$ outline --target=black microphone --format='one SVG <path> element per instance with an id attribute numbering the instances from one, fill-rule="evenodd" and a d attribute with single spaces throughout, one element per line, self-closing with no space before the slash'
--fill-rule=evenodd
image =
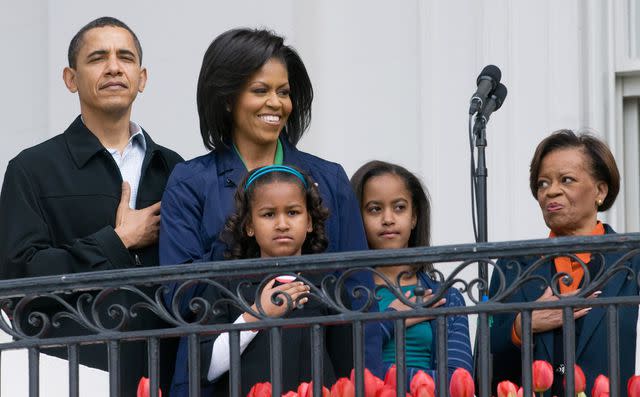
<path id="1" fill-rule="evenodd" d="M 472 115 L 482 108 L 488 96 L 489 96 L 499 83 L 501 78 L 501 71 L 496 65 L 487 65 L 480 74 L 477 79 L 477 89 L 470 100 L 469 114 Z"/>
<path id="2" fill-rule="evenodd" d="M 507 89 L 505 85 L 499 83 L 491 96 L 487 101 L 484 107 L 481 109 L 476 117 L 476 123 L 474 126 L 474 130 L 478 128 L 482 125 L 486 125 L 492 113 L 498 110 L 502 105 L 507 95 Z"/>

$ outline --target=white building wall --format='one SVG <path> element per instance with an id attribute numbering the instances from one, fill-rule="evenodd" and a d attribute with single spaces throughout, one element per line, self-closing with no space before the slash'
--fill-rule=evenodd
<path id="1" fill-rule="evenodd" d="M 195 102 L 195 89 L 202 56 L 210 41 L 220 33 L 235 26 L 268 27 L 286 36 L 300 53 L 310 72 L 316 95 L 311 129 L 301 142 L 300 148 L 343 165 L 349 175 L 367 160 L 378 159 L 401 163 L 421 176 L 432 195 L 434 245 L 473 242 L 469 193 L 469 155 L 466 113 L 477 75 L 487 63 L 500 66 L 509 94 L 502 109 L 493 115 L 488 127 L 489 211 L 489 239 L 493 241 L 544 237 L 548 234 L 528 187 L 528 165 L 537 142 L 556 129 L 590 127 L 608 138 L 617 154 L 622 150 L 616 141 L 614 48 L 621 39 L 614 29 L 614 11 L 630 0 L 527 0 L 523 1 L 491 0 L 416 0 L 396 1 L 366 0 L 262 1 L 210 2 L 127 1 L 93 2 L 66 0 L 0 0 L 0 44 L 3 93 L 0 97 L 0 178 L 8 160 L 22 149 L 62 132 L 79 111 L 77 97 L 67 91 L 61 79 L 69 40 L 88 20 L 105 15 L 117 16 L 132 27 L 141 40 L 150 77 L 145 92 L 136 100 L 133 116 L 159 142 L 190 158 L 205 152 L 200 140 Z M 3 356 L 2 375 L 2 395 L 26 395 L 26 359 Z M 43 388 L 48 396 L 65 395 L 66 369 L 64 362 L 43 357 Z M 95 395 L 107 395 L 105 378 L 82 372 L 83 385 Z M 616 208 L 609 220 L 622 232 L 624 211 Z"/>
<path id="2" fill-rule="evenodd" d="M 0 97 L 0 119 L 2 123 L 0 130 L 0 176 L 3 176 L 8 160 L 16 155 L 22 149 L 40 142 L 46 136 L 42 133 L 48 128 L 48 75 L 46 74 L 49 50 L 47 39 L 48 13 L 47 3 L 31 0 L 16 3 L 5 0 L 0 0 L 0 51 L 2 58 L 0 65 L 0 75 L 2 79 L 2 93 Z"/>

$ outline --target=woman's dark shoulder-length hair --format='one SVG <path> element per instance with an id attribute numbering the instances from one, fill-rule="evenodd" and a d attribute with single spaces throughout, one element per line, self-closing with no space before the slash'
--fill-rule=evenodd
<path id="1" fill-rule="evenodd" d="M 282 132 L 289 142 L 295 146 L 311 122 L 311 108 L 313 97 L 312 85 L 306 69 L 300 57 L 294 49 L 284 44 L 284 38 L 268 30 L 240 28 L 227 31 L 218 36 L 210 45 L 205 53 L 199 76 L 197 88 L 197 105 L 199 116 L 201 134 L 205 147 L 210 150 L 230 147 L 233 124 L 232 112 L 228 109 L 233 108 L 238 96 L 248 80 L 255 73 L 270 59 L 280 60 L 287 68 L 292 105 L 293 109 Z"/>
<path id="2" fill-rule="evenodd" d="M 530 166 L 530 188 L 533 195 L 537 200 L 538 178 L 542 162 L 545 157 L 550 153 L 556 150 L 571 148 L 581 148 L 589 160 L 588 168 L 591 174 L 596 180 L 605 182 L 608 186 L 608 193 L 602 204 L 598 209 L 600 211 L 606 211 L 613 205 L 619 192 L 620 184 L 620 174 L 614 157 L 606 144 L 598 138 L 588 133 L 584 132 L 575 133 L 574 131 L 567 129 L 563 129 L 554 132 L 549 136 L 541 141 L 538 145 L 533 156 Z"/>
<path id="3" fill-rule="evenodd" d="M 305 179 L 306 187 L 302 185 L 300 179 L 291 173 L 276 171 L 267 173 L 257 178 L 245 189 L 246 184 L 249 178 L 261 168 L 254 169 L 243 179 L 235 193 L 235 211 L 227 220 L 221 234 L 221 240 L 228 246 L 224 256 L 229 259 L 237 259 L 256 258 L 260 256 L 260 248 L 254 236 L 248 236 L 245 231 L 251 220 L 252 203 L 256 190 L 262 186 L 277 182 L 288 182 L 298 184 L 304 193 L 307 210 L 310 216 L 313 228 L 307 235 L 302 248 L 302 254 L 311 254 L 324 252 L 328 246 L 329 241 L 325 229 L 325 223 L 329 216 L 329 211 L 323 204 L 319 190 L 314 180 L 306 173 L 294 166 L 287 165 L 300 173 Z"/>
<path id="4" fill-rule="evenodd" d="M 368 180 L 373 177 L 388 174 L 398 175 L 404 182 L 411 195 L 412 203 L 417 219 L 416 227 L 412 231 L 409 239 L 408 246 L 412 247 L 429 246 L 431 237 L 430 232 L 431 211 L 430 198 L 428 192 L 417 177 L 412 173 L 402 166 L 386 162 L 375 160 L 365 164 L 356 171 L 351 179 L 351 184 L 355 192 L 359 204 L 362 209 L 364 188 Z"/>

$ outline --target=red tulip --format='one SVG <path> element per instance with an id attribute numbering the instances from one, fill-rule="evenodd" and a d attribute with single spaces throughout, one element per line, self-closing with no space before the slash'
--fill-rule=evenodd
<path id="1" fill-rule="evenodd" d="M 606 397 L 602 394 L 606 393 L 607 397 L 610 389 L 608 376 L 600 375 L 595 379 L 591 393 L 592 397 Z"/>
<path id="2" fill-rule="evenodd" d="M 416 391 L 410 395 L 413 397 L 435 397 L 435 392 L 434 388 L 426 384 L 419 384 L 415 390 Z"/>
<path id="3" fill-rule="evenodd" d="M 348 378 L 344 377 L 337 380 L 335 384 L 331 387 L 330 394 L 331 397 L 355 397 L 355 387 L 353 383 Z"/>
<path id="4" fill-rule="evenodd" d="M 396 388 L 388 386 L 389 385 L 385 385 L 377 391 L 376 396 L 377 397 L 397 397 Z M 406 393 L 406 397 L 412 397 L 412 395 L 408 393 Z M 434 397 L 432 396 L 424 396 L 427 397 Z"/>
<path id="5" fill-rule="evenodd" d="M 364 372 L 365 397 L 375 397 L 378 390 L 384 386 L 384 381 L 383 381 L 374 375 L 367 369 L 365 367 Z M 355 384 L 355 373 L 352 368 L 350 380 Z"/>
<path id="6" fill-rule="evenodd" d="M 576 363 L 575 368 L 574 375 L 575 393 L 575 394 L 582 393 L 584 393 L 586 389 L 586 379 L 584 373 L 580 367 Z M 565 387 L 566 385 L 566 380 L 565 382 Z"/>
<path id="7" fill-rule="evenodd" d="M 262 383 L 256 383 L 250 390 L 247 396 L 248 397 L 271 397 L 272 391 L 272 387 L 270 383 L 271 382 L 266 382 Z"/>
<path id="8" fill-rule="evenodd" d="M 396 366 L 395 364 L 390 366 L 385 375 L 384 382 L 385 386 L 390 386 L 395 389 L 396 387 L 397 373 Z"/>
<path id="9" fill-rule="evenodd" d="M 330 397 L 330 391 L 327 387 L 323 386 L 322 389 L 322 397 Z M 311 382 L 310 386 L 312 391 L 312 386 L 313 382 Z M 312 396 L 308 396 L 306 397 L 310 397 Z M 312 394 L 311 392 L 310 394 Z"/>
<path id="10" fill-rule="evenodd" d="M 377 391 L 376 396 L 377 397 L 396 397 L 397 393 L 395 388 L 385 385 Z"/>
<path id="11" fill-rule="evenodd" d="M 145 377 L 141 377 L 138 385 L 137 392 L 137 397 L 149 397 L 150 395 L 150 381 L 149 379 Z M 158 393 L 159 397 L 162 397 L 162 393 L 160 389 L 158 389 Z"/>
<path id="12" fill-rule="evenodd" d="M 299 386 L 297 391 L 298 397 L 312 397 L 313 395 L 313 382 L 302 382 Z M 330 392 L 328 388 L 323 386 L 322 389 L 322 397 L 330 397 Z"/>
<path id="13" fill-rule="evenodd" d="M 298 394 L 297 393 L 293 391 L 290 391 L 288 392 L 281 397 L 298 397 Z"/>
<path id="14" fill-rule="evenodd" d="M 533 388 L 535 393 L 544 392 L 552 387 L 553 381 L 553 367 L 547 362 L 543 360 L 535 360 L 532 366 Z"/>
<path id="15" fill-rule="evenodd" d="M 518 390 L 517 385 L 509 381 L 506 380 L 501 382 L 497 385 L 497 396 L 500 397 L 518 397 Z"/>
<path id="16" fill-rule="evenodd" d="M 309 388 L 309 383 L 307 382 L 303 382 L 298 386 L 297 393 L 299 397 L 303 397 L 306 396 L 307 393 Z"/>
<path id="17" fill-rule="evenodd" d="M 420 386 L 424 386 L 424 390 L 419 391 L 422 395 L 428 395 L 432 397 L 435 395 L 435 383 L 432 377 L 420 369 L 413 377 L 410 384 L 410 391 L 413 396 L 417 396 L 418 394 Z"/>
<path id="18" fill-rule="evenodd" d="M 524 390 L 523 387 L 519 387 L 517 393 L 517 397 L 523 397 Z M 535 392 L 532 392 L 532 397 L 535 397 Z"/>
<path id="19" fill-rule="evenodd" d="M 631 397 L 640 397 L 640 375 L 637 375 L 633 376 L 628 380 L 627 387 L 628 396 Z"/>
<path id="20" fill-rule="evenodd" d="M 584 396 L 586 388 L 586 379 L 584 374 L 581 368 L 575 363 L 574 381 L 574 385 L 575 395 L 582 393 Z M 563 386 L 566 387 L 566 376 L 563 380 Z M 581 395 L 577 397 L 582 397 Z"/>
<path id="21" fill-rule="evenodd" d="M 457 368 L 454 372 L 451 378 L 450 383 L 450 393 L 451 397 L 473 397 L 475 393 L 475 386 L 471 375 L 466 369 L 462 368 Z"/>

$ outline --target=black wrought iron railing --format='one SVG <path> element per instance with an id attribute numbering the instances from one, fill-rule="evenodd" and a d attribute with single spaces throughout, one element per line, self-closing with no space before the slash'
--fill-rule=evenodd
<path id="1" fill-rule="evenodd" d="M 187 337 L 189 346 L 190 396 L 200 396 L 200 337 L 228 331 L 230 344 L 230 396 L 241 396 L 239 335 L 242 330 L 269 330 L 271 346 L 270 364 L 273 396 L 283 395 L 282 382 L 281 330 L 287 327 L 307 327 L 311 328 L 312 372 L 314 395 L 321 395 L 323 364 L 324 328 L 329 325 L 351 324 L 353 363 L 355 370 L 356 397 L 364 396 L 364 350 L 363 331 L 365 323 L 392 320 L 396 328 L 397 393 L 404 396 L 408 387 L 405 376 L 406 362 L 404 349 L 405 327 L 404 320 L 411 317 L 435 317 L 438 329 L 445 330 L 447 315 L 477 315 L 476 363 L 477 395 L 483 397 L 491 396 L 490 324 L 492 315 L 509 312 L 522 313 L 522 381 L 525 396 L 531 395 L 533 349 L 532 312 L 538 309 L 560 309 L 563 314 L 562 334 L 566 368 L 572 368 L 575 361 L 575 342 L 574 309 L 584 307 L 606 307 L 608 336 L 607 355 L 612 397 L 620 396 L 618 321 L 619 307 L 640 305 L 639 295 L 615 296 L 590 299 L 594 292 L 603 289 L 611 279 L 621 274 L 637 287 L 640 276 L 633 264 L 640 254 L 640 233 L 629 234 L 442 246 L 399 250 L 338 253 L 281 258 L 230 261 L 132 269 L 0 281 L 0 303 L 10 319 L 2 318 L 0 328 L 15 340 L 0 345 L 0 350 L 27 349 L 29 353 L 29 396 L 39 396 L 39 356 L 42 348 L 65 346 L 69 357 L 69 396 L 79 396 L 78 351 L 80 345 L 106 344 L 109 354 L 110 396 L 118 396 L 120 343 L 135 340 L 147 341 L 151 396 L 157 396 L 160 370 L 159 342 L 166 338 Z M 256 298 L 244 295 L 241 281 L 249 278 L 262 280 L 257 293 L 276 275 L 290 274 L 306 282 L 306 274 L 323 274 L 320 282 L 307 282 L 311 287 L 308 297 L 324 304 L 334 313 L 326 316 L 269 318 L 260 307 L 255 311 L 250 308 Z M 573 256 L 584 267 L 585 277 L 579 293 L 573 296 L 560 296 L 559 284 L 572 282 L 567 274 L 559 274 L 549 281 L 539 276 L 535 270 L 548 265 L 548 258 L 589 251 L 605 263 L 605 253 L 620 252 L 618 260 L 601 267 L 595 272 Z M 434 264 L 437 270 L 429 274 L 443 286 L 437 293 L 424 300 L 416 290 L 417 302 L 409 301 L 376 267 L 400 264 Z M 414 310 L 377 312 L 367 311 L 375 299 L 375 291 L 364 287 L 347 289 L 346 282 L 354 273 L 363 271 L 377 274 L 402 302 Z M 209 321 L 221 304 L 232 305 L 259 318 L 258 322 L 239 324 L 213 324 Z M 550 286 L 559 299 L 550 301 L 509 302 L 514 293 L 530 282 L 540 283 L 540 288 Z M 446 332 L 437 332 L 437 392 L 438 396 L 448 396 Z M 462 275 L 476 272 L 478 262 L 487 262 L 494 271 L 493 293 L 487 301 L 479 298 L 479 291 L 488 288 L 487 281 Z M 458 288 L 470 303 L 465 307 L 430 307 L 442 297 L 448 288 Z M 128 325 L 142 314 L 155 316 L 169 325 L 165 328 L 132 330 Z M 219 290 L 221 299 L 214 303 L 190 294 L 199 285 L 210 285 Z M 55 331 L 71 322 L 88 331 L 77 335 L 58 335 Z M 136 302 L 129 306 L 110 302 L 110 298 L 124 293 L 136 297 Z M 292 309 L 298 303 L 281 294 L 272 298 Z M 566 371 L 566 390 L 573 390 L 574 373 Z M 236 289 L 230 289 L 220 280 L 240 280 Z M 178 287 L 167 302 L 168 284 Z M 355 309 L 350 303 L 355 296 L 363 303 Z M 533 263 L 514 260 L 525 256 L 534 258 Z M 496 267 L 497 259 L 507 259 L 502 267 Z"/>

